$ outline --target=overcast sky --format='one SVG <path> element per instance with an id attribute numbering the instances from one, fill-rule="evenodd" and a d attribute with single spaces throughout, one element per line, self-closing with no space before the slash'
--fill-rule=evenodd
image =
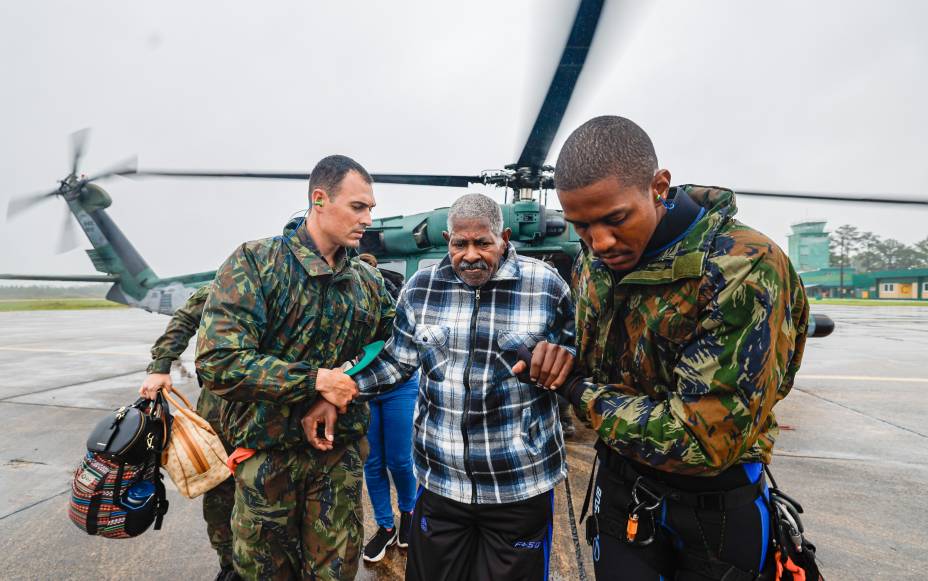
<path id="1" fill-rule="evenodd" d="M 69 170 L 69 133 L 87 126 L 93 130 L 82 169 L 89 174 L 136 153 L 142 168 L 289 170 L 308 171 L 321 156 L 337 152 L 353 156 L 373 172 L 470 174 L 516 161 L 570 27 L 575 2 L 549 0 L 470 1 L 466 2 L 0 2 L 0 207 L 10 196 L 52 189 Z M 928 196 L 927 36 L 928 4 L 921 1 L 807 2 L 677 1 L 608 3 L 591 54 L 548 160 L 552 164 L 568 132 L 593 115 L 618 114 L 634 119 L 652 136 L 662 166 L 671 170 L 675 183 L 717 184 L 737 188 Z M 112 216 L 159 276 L 214 269 L 240 241 L 276 234 L 290 215 L 306 208 L 304 182 L 132 180 L 116 179 L 103 184 L 113 197 Z M 827 219 L 831 228 L 845 223 L 911 244 L 928 236 L 928 209 L 739 198 L 739 217 L 785 246 L 790 223 L 813 218 Z M 55 199 L 9 222 L 0 217 L 0 272 L 78 274 L 95 272 L 82 250 L 54 254 L 65 203 Z M 377 217 L 418 212 L 450 203 L 462 190 L 376 185 Z"/>

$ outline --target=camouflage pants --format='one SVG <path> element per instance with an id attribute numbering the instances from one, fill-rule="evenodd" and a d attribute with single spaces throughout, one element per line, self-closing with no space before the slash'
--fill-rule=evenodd
<path id="1" fill-rule="evenodd" d="M 232 520 L 235 570 L 245 579 L 306 579 L 331 581 L 355 579 L 363 534 L 361 495 L 365 444 L 363 440 L 339 445 L 325 455 L 308 449 L 260 451 L 237 467 L 235 478 L 235 503 Z"/>
<path id="2" fill-rule="evenodd" d="M 233 542 L 231 521 L 235 497 L 235 479 L 229 478 L 217 487 L 205 493 L 203 497 L 203 517 L 206 522 L 208 535 L 212 546 L 219 558 L 221 569 L 233 565 Z"/>
<path id="3" fill-rule="evenodd" d="M 229 478 L 217 487 L 205 493 L 203 497 L 203 517 L 206 522 L 208 535 L 211 545 L 219 557 L 220 567 L 224 568 L 233 564 L 233 545 L 231 520 L 234 503 L 235 487 L 235 479 Z M 221 402 L 218 396 L 207 390 L 201 390 L 197 403 L 197 413 L 209 422 L 217 434 L 221 434 L 219 422 L 219 406 Z M 220 435 L 220 438 L 228 454 L 232 449 Z"/>

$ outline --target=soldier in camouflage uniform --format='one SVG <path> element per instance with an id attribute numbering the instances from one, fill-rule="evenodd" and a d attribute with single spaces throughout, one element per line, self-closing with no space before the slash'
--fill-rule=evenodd
<path id="1" fill-rule="evenodd" d="M 196 290 L 183 307 L 175 312 L 163 335 L 157 339 L 151 350 L 152 360 L 147 369 L 148 375 L 139 391 L 142 396 L 153 400 L 159 389 L 173 387 L 170 372 L 172 363 L 177 360 L 186 349 L 191 338 L 196 334 L 209 290 L 209 284 Z M 203 495 L 203 514 L 210 542 L 219 557 L 221 568 L 216 581 L 231 581 L 238 578 L 233 569 L 231 518 L 234 500 L 235 482 L 230 478 Z M 219 417 L 220 398 L 208 390 L 201 390 L 196 405 L 196 412 L 209 422 L 222 441 L 228 454 L 233 450 L 221 436 Z"/>
<path id="2" fill-rule="evenodd" d="M 573 282 L 577 321 L 576 375 L 559 390 L 573 403 L 579 417 L 597 431 L 599 468 L 587 530 L 599 579 L 755 579 L 769 562 L 769 515 L 762 466 L 770 462 L 778 427 L 772 407 L 789 393 L 802 358 L 809 309 L 801 282 L 785 254 L 769 238 L 735 220 L 735 195 L 728 189 L 693 186 L 670 187 L 670 172 L 659 168 L 651 141 L 639 126 L 621 117 L 598 117 L 578 128 L 568 139 L 559 156 L 554 180 L 566 219 L 573 224 L 585 247 L 576 263 Z"/>
<path id="3" fill-rule="evenodd" d="M 352 405 L 338 420 L 338 435 L 330 451 L 320 453 L 308 445 L 300 421 L 319 396 L 342 408 L 354 394 L 354 382 L 337 367 L 358 355 L 365 344 L 388 337 L 394 315 L 394 304 L 378 271 L 349 254 L 348 249 L 358 246 L 364 229 L 371 224 L 370 212 L 374 204 L 370 176 L 359 164 L 341 155 L 322 159 L 310 177 L 311 212 L 290 224 L 280 236 L 244 243 L 219 268 L 204 310 L 197 348 L 197 370 L 204 387 L 223 398 L 221 426 L 230 445 L 255 452 L 235 468 L 236 489 L 233 516 L 234 562 L 237 573 L 247 579 L 353 579 L 357 569 L 362 532 L 361 494 L 368 414 L 367 405 Z"/>

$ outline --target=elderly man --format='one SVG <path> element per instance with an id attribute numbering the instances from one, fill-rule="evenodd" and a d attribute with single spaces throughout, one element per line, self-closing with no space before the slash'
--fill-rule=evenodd
<path id="1" fill-rule="evenodd" d="M 235 570 L 245 579 L 353 579 L 357 569 L 361 539 L 361 492 L 364 436 L 368 422 L 367 405 L 355 405 L 339 419 L 339 440 L 325 453 L 311 449 L 304 435 L 300 420 L 314 401 L 327 397 L 341 404 L 357 390 L 354 381 L 336 367 L 358 355 L 364 345 L 390 334 L 395 306 L 377 270 L 348 254 L 347 249 L 356 248 L 366 227 L 370 225 L 374 199 L 369 174 L 358 163 L 344 156 L 330 156 L 318 162 L 309 180 L 310 211 L 305 219 L 288 225 L 282 235 L 241 244 L 217 272 L 204 308 L 197 349 L 197 370 L 204 387 L 223 398 L 221 425 L 226 441 L 238 448 L 232 456 L 241 460 L 235 471 L 235 502 L 232 520 Z"/>
<path id="2" fill-rule="evenodd" d="M 533 351 L 532 369 L 537 382 L 558 386 L 572 369 L 573 309 L 568 287 L 552 268 L 539 261 L 518 255 L 503 224 L 500 206 L 482 194 L 468 194 L 457 200 L 448 212 L 448 254 L 442 262 L 413 274 L 400 295 L 392 337 L 380 357 L 356 378 L 362 398 L 371 397 L 407 378 L 421 365 L 421 378 L 415 420 L 414 447 L 415 471 L 421 488 L 415 505 L 406 574 L 407 580 L 542 579 L 546 576 L 552 531 L 553 487 L 566 476 L 565 451 L 554 393 L 517 377 L 527 366 L 517 357 L 520 346 Z M 324 420 L 322 403 L 305 420 L 311 440 L 324 447 L 327 442 L 315 437 L 317 424 Z"/>
<path id="3" fill-rule="evenodd" d="M 670 187 L 670 171 L 659 168 L 651 139 L 638 125 L 623 117 L 607 116 L 589 120 L 568 137 L 557 160 L 555 183 L 565 215 L 585 244 L 585 252 L 578 258 L 574 281 L 577 303 L 577 372 L 561 389 L 597 433 L 599 466 L 588 536 L 593 545 L 597 579 L 754 580 L 766 566 L 769 546 L 769 513 L 764 498 L 763 464 L 769 464 L 778 430 L 773 406 L 789 393 L 801 361 L 806 334 L 808 306 L 801 281 L 783 251 L 766 236 L 735 220 L 735 194 L 728 189 L 694 186 Z"/>

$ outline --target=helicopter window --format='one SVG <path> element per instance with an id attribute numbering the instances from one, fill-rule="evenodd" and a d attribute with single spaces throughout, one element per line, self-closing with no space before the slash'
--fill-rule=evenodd
<path id="1" fill-rule="evenodd" d="M 378 267 L 382 269 L 389 270 L 400 274 L 404 276 L 406 275 L 406 260 L 392 260 L 390 261 L 378 261 Z"/>

